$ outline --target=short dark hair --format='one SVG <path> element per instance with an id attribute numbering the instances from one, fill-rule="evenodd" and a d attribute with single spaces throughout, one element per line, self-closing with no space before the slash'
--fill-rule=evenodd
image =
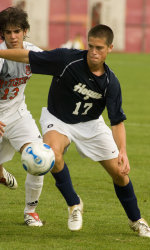
<path id="1" fill-rule="evenodd" d="M 108 26 L 107 25 L 99 24 L 95 26 L 90 29 L 88 33 L 88 41 L 90 37 L 106 38 L 106 43 L 108 46 L 112 44 L 114 36 L 112 29 Z"/>
<path id="2" fill-rule="evenodd" d="M 6 29 L 7 25 L 16 26 L 16 27 L 20 27 L 23 31 L 27 29 L 30 29 L 30 26 L 28 22 L 28 14 L 23 10 L 19 8 L 15 7 L 9 7 L 0 12 L 0 37 L 3 41 L 4 39 L 4 38 L 3 34 L 5 29 Z"/>

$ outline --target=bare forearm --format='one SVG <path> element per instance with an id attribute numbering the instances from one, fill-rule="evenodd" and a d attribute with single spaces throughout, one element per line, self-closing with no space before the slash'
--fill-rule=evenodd
<path id="1" fill-rule="evenodd" d="M 124 124 L 122 121 L 120 124 L 113 126 L 112 127 L 112 131 L 114 139 L 117 145 L 119 150 L 118 159 L 118 166 L 120 166 L 121 175 L 122 173 L 124 176 L 128 175 L 130 170 L 130 166 L 126 150 L 126 133 L 125 129 Z M 127 179 L 128 181 L 130 180 L 128 179 Z"/>
<path id="2" fill-rule="evenodd" d="M 112 131 L 114 139 L 118 147 L 119 151 L 122 150 L 120 151 L 125 151 L 126 153 L 126 133 L 125 129 L 124 124 L 122 121 L 120 124 L 113 126 L 112 127 Z"/>
<path id="3" fill-rule="evenodd" d="M 28 50 L 20 49 L 8 49 L 6 50 L 0 50 L 0 58 L 2 58 L 18 62 L 27 63 L 28 65 L 29 61 L 29 55 L 28 57 L 29 52 Z"/>

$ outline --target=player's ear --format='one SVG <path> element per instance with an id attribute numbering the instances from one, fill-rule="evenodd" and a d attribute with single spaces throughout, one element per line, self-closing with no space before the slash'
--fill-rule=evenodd
<path id="1" fill-rule="evenodd" d="M 110 53 L 111 52 L 113 48 L 113 44 L 111 44 L 108 48 L 108 53 Z"/>
<path id="2" fill-rule="evenodd" d="M 27 32 L 29 30 L 26 29 L 22 31 L 24 32 L 23 33 L 24 39 L 26 38 Z"/>

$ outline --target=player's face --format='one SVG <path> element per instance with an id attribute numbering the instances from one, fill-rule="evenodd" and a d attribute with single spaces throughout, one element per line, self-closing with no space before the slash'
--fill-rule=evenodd
<path id="1" fill-rule="evenodd" d="M 20 27 L 12 26 L 7 26 L 3 33 L 4 38 L 8 49 L 24 48 L 23 47 L 23 41 L 25 34 L 26 36 L 27 31 L 23 31 Z"/>
<path id="2" fill-rule="evenodd" d="M 104 63 L 108 53 L 112 51 L 113 45 L 108 46 L 106 43 L 106 38 L 101 38 L 89 37 L 88 46 L 88 56 L 87 54 L 88 63 L 91 65 L 97 65 L 97 66 L 103 63 Z"/>

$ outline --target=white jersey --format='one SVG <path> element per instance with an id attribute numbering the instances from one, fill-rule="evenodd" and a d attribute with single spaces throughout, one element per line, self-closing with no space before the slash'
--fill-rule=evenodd
<path id="1" fill-rule="evenodd" d="M 16 112 L 22 103 L 23 104 L 25 105 L 25 97 L 24 92 L 26 85 L 27 82 L 30 78 L 32 74 L 31 72 L 30 65 L 28 64 L 15 62 L 8 60 L 7 60 L 0 58 L 0 113 L 1 117 L 0 119 L 2 122 L 2 117 L 7 117 Z M 41 49 L 28 42 L 23 42 L 23 45 L 24 49 L 36 51 L 42 51 Z M 5 41 L 0 44 L 0 49 L 7 49 Z"/>

